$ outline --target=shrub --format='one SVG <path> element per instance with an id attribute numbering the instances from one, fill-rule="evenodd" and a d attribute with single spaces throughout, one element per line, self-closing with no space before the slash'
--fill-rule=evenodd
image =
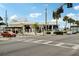
<path id="1" fill-rule="evenodd" d="M 63 35 L 63 32 L 61 31 L 57 31 L 55 32 L 54 33 L 54 34 L 59 35 Z"/>
<path id="2" fill-rule="evenodd" d="M 47 31 L 46 34 L 51 34 L 51 32 L 49 31 Z"/>

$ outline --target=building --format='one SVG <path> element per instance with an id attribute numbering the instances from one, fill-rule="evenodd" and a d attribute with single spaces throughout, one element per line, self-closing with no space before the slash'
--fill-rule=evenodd
<path id="1" fill-rule="evenodd" d="M 79 32 L 79 25 L 72 25 L 71 28 L 72 31 L 75 32 Z"/>
<path id="2" fill-rule="evenodd" d="M 11 31 L 17 34 L 20 33 L 22 34 L 27 33 L 33 33 L 34 31 L 33 24 L 35 24 L 35 22 L 27 21 L 29 20 L 22 18 L 17 19 L 19 20 L 13 19 L 12 20 L 8 25 L 9 26 L 4 28 L 6 32 L 7 31 Z M 54 22 L 50 21 L 52 22 L 48 22 L 46 26 L 44 22 L 38 23 L 38 25 L 39 25 L 37 29 L 39 33 L 40 32 L 43 32 L 43 30 L 48 30 L 52 31 L 57 29 L 59 27 L 57 26 L 56 25 L 54 20 Z"/>
<path id="3" fill-rule="evenodd" d="M 22 33 L 22 34 L 26 33 L 30 33 L 34 32 L 34 28 L 31 26 L 36 23 L 32 22 L 28 22 L 30 21 L 24 22 L 25 21 L 21 22 L 23 21 L 19 22 L 14 22 L 9 24 L 8 27 L 5 27 L 5 31 L 11 31 L 15 33 Z M 38 29 L 38 33 L 39 31 L 42 32 L 44 28 L 45 31 L 47 27 L 47 31 L 48 30 L 52 31 L 53 29 L 53 25 L 55 24 L 52 24 L 51 22 L 46 25 L 43 23 L 37 23 L 39 24 Z"/>

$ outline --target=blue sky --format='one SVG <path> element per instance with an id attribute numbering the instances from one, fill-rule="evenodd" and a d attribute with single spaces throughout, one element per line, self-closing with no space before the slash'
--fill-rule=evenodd
<path id="1" fill-rule="evenodd" d="M 45 13 L 45 8 L 47 8 L 48 16 L 48 21 L 49 21 L 53 20 L 52 16 L 52 12 L 58 8 L 59 6 L 63 4 L 64 3 L 47 3 L 49 4 L 43 3 L 35 3 L 37 4 L 32 3 L 28 4 L 30 3 L 3 3 L 5 4 L 0 4 L 0 17 L 1 15 L 4 19 L 5 15 L 5 9 L 7 9 L 8 13 L 8 18 L 9 20 L 14 17 L 24 17 L 28 19 L 26 20 L 37 22 L 44 22 L 44 18 L 45 14 L 44 11 Z M 64 8 L 64 13 L 62 13 L 62 16 L 60 22 L 61 20 L 61 24 L 65 24 L 64 23 L 62 20 L 63 16 L 67 15 L 75 19 L 79 19 L 78 15 L 79 17 L 79 4 L 78 3 L 74 4 L 76 3 L 73 3 L 73 8 L 67 8 L 66 4 L 63 8 Z"/>

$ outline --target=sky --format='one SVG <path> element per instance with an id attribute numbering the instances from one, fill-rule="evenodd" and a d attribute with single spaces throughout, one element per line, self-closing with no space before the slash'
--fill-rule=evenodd
<path id="1" fill-rule="evenodd" d="M 55 20 L 52 18 L 52 12 L 57 10 L 57 8 L 61 6 L 63 3 L 0 3 L 0 16 L 4 18 L 5 21 L 5 10 L 7 10 L 8 14 L 8 22 L 12 21 L 11 20 L 11 19 L 18 18 L 25 18 L 30 21 L 37 22 L 44 22 L 45 20 L 45 8 L 47 8 L 47 20 L 48 22 L 53 21 Z M 67 7 L 65 4 L 63 7 L 64 11 L 65 12 L 61 14 L 61 17 L 59 21 L 60 24 L 58 24 L 62 26 L 61 27 L 65 25 L 65 21 L 64 23 L 63 20 L 62 20 L 65 15 L 66 17 L 66 15 L 75 19 L 75 20 L 79 20 L 79 3 L 73 3 L 73 7 L 71 8 L 67 8 Z"/>

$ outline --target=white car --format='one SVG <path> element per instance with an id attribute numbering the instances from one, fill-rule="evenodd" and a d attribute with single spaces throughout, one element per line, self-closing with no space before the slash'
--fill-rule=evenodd
<path id="1" fill-rule="evenodd" d="M 69 31 L 66 33 L 70 35 L 71 34 L 76 34 L 78 32 L 74 31 Z"/>
<path id="2" fill-rule="evenodd" d="M 70 35 L 72 34 L 72 31 L 68 31 L 67 34 Z"/>

